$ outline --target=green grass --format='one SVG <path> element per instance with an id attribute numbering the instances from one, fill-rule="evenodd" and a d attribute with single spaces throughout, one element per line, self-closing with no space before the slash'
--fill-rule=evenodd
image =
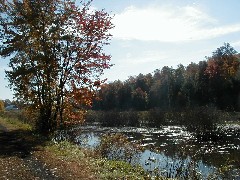
<path id="1" fill-rule="evenodd" d="M 100 179 L 150 179 L 147 174 L 143 169 L 142 167 L 138 166 L 135 167 L 128 163 L 123 161 L 117 161 L 107 160 L 106 158 L 102 158 L 99 156 L 93 156 L 89 155 L 94 153 L 89 152 L 87 152 L 92 150 L 90 150 L 82 149 L 78 146 L 67 141 L 63 141 L 56 143 L 50 142 L 45 148 L 53 153 L 57 156 L 64 160 L 71 161 L 89 162 L 85 165 L 92 167 L 91 168 Z"/>
<path id="2" fill-rule="evenodd" d="M 0 124 L 1 124 L 7 128 L 7 129 L 11 130 L 15 129 L 19 129 L 29 131 L 33 130 L 32 129 L 32 127 L 28 124 L 24 123 L 19 120 L 15 118 L 11 118 L 0 116 Z"/>
<path id="3" fill-rule="evenodd" d="M 66 162 L 71 161 L 75 161 L 83 164 L 90 167 L 95 173 L 96 177 L 103 179 L 128 179 L 139 180 L 158 179 L 163 180 L 168 178 L 158 177 L 154 178 L 149 176 L 148 172 L 145 172 L 143 168 L 139 166 L 133 166 L 125 161 L 113 160 L 109 160 L 100 156 L 98 153 L 96 156 L 92 150 L 80 148 L 79 146 L 68 141 L 56 142 L 51 141 L 47 141 L 44 145 L 44 149 L 51 152 L 58 157 Z M 0 114 L 0 123 L 8 129 L 11 130 L 20 129 L 27 132 L 32 131 L 32 127 L 28 124 L 24 123 L 17 118 L 6 116 L 4 114 Z M 226 174 L 226 177 L 232 177 L 226 173 L 230 172 L 231 166 L 226 165 L 219 169 L 220 170 L 211 176 L 214 177 L 219 177 L 223 174 Z M 122 136 L 119 136 L 119 141 L 117 141 L 116 135 L 111 141 L 110 137 L 110 144 L 122 142 L 125 143 L 124 139 L 120 138 Z M 236 124 L 240 124 L 238 118 L 240 115 L 240 113 L 233 115 L 237 116 L 235 121 L 227 121 L 228 123 Z M 33 141 L 38 141 L 37 139 L 33 138 Z M 32 138 L 32 134 L 30 132 L 31 136 Z"/>
<path id="4" fill-rule="evenodd" d="M 135 167 L 128 163 L 123 161 L 120 161 L 108 160 L 104 158 L 99 158 L 101 159 L 95 159 L 91 160 L 94 161 L 91 163 L 95 164 L 96 169 L 98 172 L 101 179 L 140 179 L 138 180 L 145 179 L 150 179 L 150 178 L 146 172 L 144 171 L 142 167 L 138 166 Z"/>
<path id="5" fill-rule="evenodd" d="M 60 157 L 65 160 L 78 160 L 84 158 L 85 156 L 84 152 L 78 146 L 67 141 L 63 141 L 61 142 L 56 143 L 50 142 L 46 147 L 46 149 L 52 152 L 56 155 Z"/>
<path id="6" fill-rule="evenodd" d="M 45 143 L 44 149 L 51 152 L 61 159 L 65 161 L 87 162 L 86 166 L 90 166 L 90 167 L 100 179 L 149 179 L 145 171 L 140 167 L 134 167 L 130 164 L 126 162 L 122 161 L 113 161 L 103 158 L 98 155 L 97 156 L 91 155 L 95 152 L 89 152 L 93 150 L 82 149 L 79 146 L 67 141 L 57 142 L 49 141 Z M 4 114 L 0 114 L 0 124 L 4 126 L 9 130 L 15 130 L 32 131 L 32 127 L 28 124 L 24 123 L 16 118 L 7 116 L 4 116 Z"/>

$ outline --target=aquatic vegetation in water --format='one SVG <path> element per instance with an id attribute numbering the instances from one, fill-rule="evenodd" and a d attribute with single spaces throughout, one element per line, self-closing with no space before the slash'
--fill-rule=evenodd
<path id="1" fill-rule="evenodd" d="M 220 127 L 226 136 L 221 137 L 221 141 L 217 142 L 213 141 L 212 139 L 204 141 L 196 137 L 196 134 L 188 131 L 184 127 L 178 126 L 164 126 L 160 128 L 134 127 L 106 127 L 86 126 L 81 128 L 84 135 L 91 134 L 87 139 L 87 142 L 91 142 L 100 154 L 109 159 L 114 161 L 123 160 L 134 165 L 141 165 L 144 169 L 147 172 L 153 176 L 169 177 L 174 178 L 195 176 L 195 180 L 197 176 L 204 178 L 207 177 L 225 177 L 221 171 L 221 165 L 226 164 L 226 166 L 232 169 L 231 172 L 237 176 L 238 170 L 237 162 L 239 162 L 239 141 L 239 128 L 229 128 Z M 137 146 L 141 151 L 133 151 L 131 147 L 135 147 L 137 142 Z M 227 162 L 227 157 L 235 162 L 224 163 Z M 98 139 L 97 146 L 94 142 Z M 129 151 L 124 151 L 126 146 Z M 121 136 L 119 133 L 125 134 Z"/>
<path id="2" fill-rule="evenodd" d="M 107 157 L 109 159 L 119 160 L 123 160 L 128 162 L 131 163 L 136 156 L 135 155 L 143 151 L 143 147 L 140 144 L 136 143 L 131 143 L 126 136 L 122 134 L 118 133 L 116 134 L 107 134 L 102 137 L 99 145 L 96 149 L 103 157 Z"/>

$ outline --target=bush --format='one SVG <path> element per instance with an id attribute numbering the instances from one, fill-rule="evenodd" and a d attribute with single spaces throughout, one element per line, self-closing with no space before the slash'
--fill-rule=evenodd
<path id="1" fill-rule="evenodd" d="M 163 125 L 179 125 L 186 126 L 187 129 L 192 132 L 203 132 L 215 130 L 219 124 L 226 120 L 229 120 L 229 114 L 221 111 L 213 107 L 203 106 L 205 107 L 200 107 L 190 108 L 180 111 L 164 111 L 160 109 L 152 109 L 148 111 L 125 111 L 121 112 L 115 111 L 88 111 L 86 118 L 86 122 L 98 122 L 104 126 L 116 127 L 117 126 L 142 126 L 155 127 L 159 127 Z"/>
<path id="2" fill-rule="evenodd" d="M 150 126 L 154 127 L 158 127 L 162 125 L 165 125 L 166 124 L 165 113 L 164 111 L 156 109 L 152 109 L 154 110 L 150 110 L 149 113 L 149 120 Z"/>
<path id="3" fill-rule="evenodd" d="M 96 111 L 90 110 L 88 111 L 87 112 L 85 118 L 85 122 L 89 123 L 98 122 L 98 123 L 102 122 L 104 117 L 103 118 L 104 114 L 102 111 Z"/>
<path id="4" fill-rule="evenodd" d="M 120 113 L 116 111 L 108 111 L 103 113 L 103 117 L 101 121 L 101 124 L 104 126 L 108 126 L 112 127 L 116 126 L 120 126 L 124 124 L 124 122 L 121 122 L 120 115 Z"/>
<path id="5" fill-rule="evenodd" d="M 216 130 L 217 129 L 217 125 L 221 122 L 221 113 L 216 108 L 212 107 L 196 107 L 198 108 L 190 109 L 189 109 L 184 112 L 182 112 L 182 119 L 181 121 L 182 125 L 186 126 L 186 128 L 190 131 L 198 133 L 196 134 L 211 132 Z"/>
<path id="6" fill-rule="evenodd" d="M 124 123 L 121 125 L 134 126 L 139 126 L 140 124 L 139 120 L 138 113 L 134 111 L 123 111 L 125 112 L 120 112 L 120 116 L 119 121 L 120 119 L 121 123 Z"/>
<path id="7" fill-rule="evenodd" d="M 123 160 L 130 163 L 134 160 L 135 155 L 142 151 L 144 149 L 139 145 L 141 144 L 133 143 L 129 142 L 127 137 L 121 134 L 117 133 L 118 134 L 107 134 L 102 137 L 99 145 L 96 149 L 101 155 L 102 156 L 107 158 L 111 160 Z"/>
<path id="8" fill-rule="evenodd" d="M 87 122 L 99 122 L 104 126 L 108 126 L 112 127 L 117 126 L 139 126 L 139 120 L 138 113 L 133 111 L 126 111 L 122 112 L 114 111 L 103 111 L 105 112 L 101 112 L 101 115 L 99 112 L 95 112 L 95 116 L 91 115 L 87 115 L 89 116 L 87 120 Z M 94 120 L 93 117 L 95 118 L 95 121 L 92 120 Z M 97 117 L 96 115 L 97 113 Z"/>

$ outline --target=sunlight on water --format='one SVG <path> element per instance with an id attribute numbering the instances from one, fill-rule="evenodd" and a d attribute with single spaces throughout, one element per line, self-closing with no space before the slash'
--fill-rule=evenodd
<path id="1" fill-rule="evenodd" d="M 239 127 L 234 127 L 233 129 L 223 128 L 227 136 L 226 136 L 218 141 L 198 139 L 195 134 L 187 131 L 184 127 L 176 126 L 164 126 L 161 128 L 154 128 L 118 127 L 113 127 L 83 126 L 78 129 L 82 134 L 76 138 L 76 142 L 82 146 L 90 148 L 96 148 L 100 141 L 101 136 L 106 133 L 121 133 L 126 134 L 130 142 L 141 142 L 141 146 L 146 148 L 146 150 L 136 156 L 132 162 L 134 164 L 139 164 L 147 171 L 153 175 L 156 171 L 162 175 L 167 176 L 171 174 L 176 175 L 178 168 L 191 165 L 192 158 L 197 162 L 194 166 L 197 172 L 201 174 L 204 177 L 212 173 L 224 163 L 224 159 L 236 158 L 240 158 L 240 148 Z"/>

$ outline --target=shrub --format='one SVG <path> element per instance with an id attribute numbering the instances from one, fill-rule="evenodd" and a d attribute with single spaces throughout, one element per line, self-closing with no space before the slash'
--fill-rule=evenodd
<path id="1" fill-rule="evenodd" d="M 122 125 L 133 126 L 138 126 L 140 125 L 139 120 L 138 113 L 135 111 L 123 111 L 125 112 L 120 112 L 119 116 L 120 114 L 119 120 L 120 120 Z"/>
<path id="2" fill-rule="evenodd" d="M 212 107 L 199 107 L 192 109 L 188 109 L 184 112 L 182 114 L 182 123 L 189 131 L 196 132 L 197 134 L 215 131 L 217 128 L 218 123 L 222 122 L 221 121 L 221 118 L 220 113 L 216 108 Z"/>
<path id="3" fill-rule="evenodd" d="M 89 123 L 98 122 L 102 122 L 104 117 L 104 113 L 101 111 L 96 111 L 90 110 L 88 111 L 87 112 L 85 118 L 85 122 Z"/>
<path id="4" fill-rule="evenodd" d="M 101 155 L 102 156 L 112 160 L 123 160 L 129 162 L 129 163 L 133 161 L 136 156 L 134 156 L 143 150 L 140 144 L 134 143 L 129 142 L 126 136 L 118 133 L 116 134 L 107 134 L 103 136 L 98 147 L 97 146 L 97 150 Z"/>
<path id="5" fill-rule="evenodd" d="M 101 124 L 104 126 L 111 126 L 109 127 L 119 126 L 124 124 L 125 123 L 121 122 L 120 115 L 120 113 L 116 111 L 107 111 L 103 113 L 103 118 L 101 120 Z"/>
<path id="6" fill-rule="evenodd" d="M 165 113 L 164 111 L 157 109 L 153 109 L 149 111 L 149 125 L 153 127 L 158 127 L 162 125 L 165 125 L 166 124 Z"/>
<path id="7" fill-rule="evenodd" d="M 100 120 L 99 122 L 104 126 L 108 126 L 112 127 L 117 126 L 137 126 L 139 125 L 138 114 L 137 112 L 131 111 L 120 112 L 116 111 L 105 111 L 103 112 L 102 113 L 101 118 L 98 119 Z"/>

